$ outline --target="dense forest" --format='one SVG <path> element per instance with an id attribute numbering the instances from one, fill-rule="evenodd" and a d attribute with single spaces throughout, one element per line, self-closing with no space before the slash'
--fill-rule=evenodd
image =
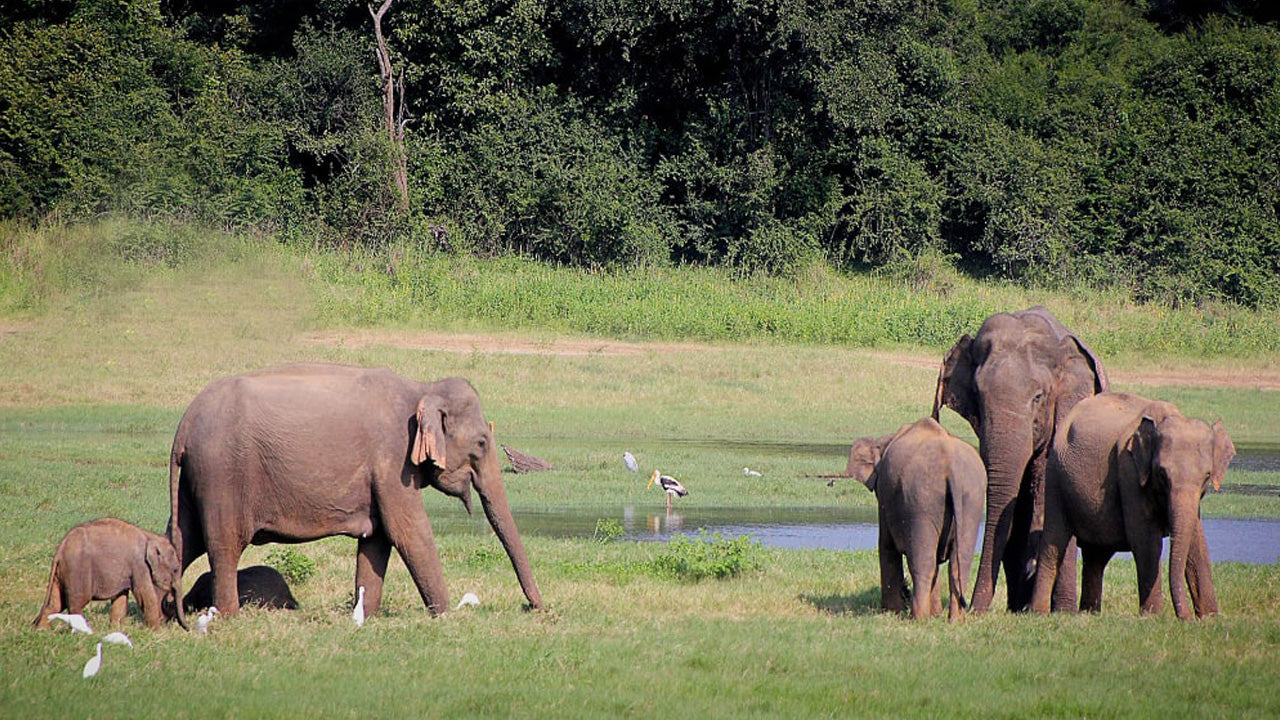
<path id="1" fill-rule="evenodd" d="M 1138 299 L 1177 304 L 1221 299 L 1253 307 L 1280 307 L 1280 8 L 1266 0 L 392 0 L 380 8 L 347 1 L 6 0 L 0 14 L 0 215 L 21 222 L 75 221 L 106 213 L 240 229 L 343 246 L 405 244 L 485 255 L 515 253 L 587 268 L 674 263 L 725 265 L 747 272 L 785 272 L 817 257 L 841 268 L 875 268 L 922 256 L 940 258 L 969 272 L 1041 286 L 1122 287 Z"/>

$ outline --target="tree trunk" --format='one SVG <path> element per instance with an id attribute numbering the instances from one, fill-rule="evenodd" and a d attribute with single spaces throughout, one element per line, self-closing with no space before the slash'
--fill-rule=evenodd
<path id="1" fill-rule="evenodd" d="M 368 5 L 373 21 L 377 47 L 376 51 L 382 80 L 383 94 L 384 123 L 392 149 L 391 183 L 398 199 L 398 207 L 402 212 L 408 210 L 409 202 L 407 179 L 407 157 L 404 146 L 404 134 L 405 118 L 403 69 L 397 82 L 381 25 L 383 16 L 389 9 L 393 0 L 384 0 L 380 8 L 375 11 L 372 5 Z"/>

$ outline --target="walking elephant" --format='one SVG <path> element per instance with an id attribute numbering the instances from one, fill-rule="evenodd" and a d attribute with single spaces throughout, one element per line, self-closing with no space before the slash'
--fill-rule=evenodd
<path id="1" fill-rule="evenodd" d="M 1124 393 L 1103 393 L 1080 402 L 1065 419 L 1054 440 L 1047 464 L 1044 538 L 1031 607 L 1038 612 L 1049 611 L 1051 590 L 1063 551 L 1072 535 L 1076 537 L 1083 559 L 1081 610 L 1100 612 L 1104 569 L 1115 551 L 1131 551 L 1137 568 L 1140 612 L 1159 613 L 1163 600 L 1159 586 L 1162 537 L 1170 537 L 1169 583 L 1176 614 L 1181 619 L 1207 615 L 1218 612 L 1207 548 L 1200 516 L 1200 501 L 1211 486 L 1217 490 L 1235 449 L 1220 421 L 1212 425 L 1182 416 L 1174 405 Z"/>
<path id="2" fill-rule="evenodd" d="M 81 524 L 69 530 L 58 546 L 53 559 L 44 603 L 33 623 L 37 629 L 49 628 L 48 614 L 66 611 L 78 615 L 89 601 L 106 600 L 111 602 L 109 620 L 112 627 L 119 627 L 127 613 L 128 595 L 132 591 L 148 628 L 158 628 L 165 619 L 176 619 L 185 630 L 186 626 L 181 610 L 181 569 L 177 554 L 167 538 L 116 518 L 102 518 Z"/>
<path id="3" fill-rule="evenodd" d="M 986 472 L 979 454 L 968 444 L 952 436 L 933 419 L 927 418 L 903 427 L 893 436 L 860 439 L 851 446 L 848 474 L 863 483 L 876 494 L 878 506 L 882 607 L 892 612 L 902 611 L 906 595 L 903 574 L 904 554 L 912 579 L 911 618 L 926 618 L 941 612 L 938 566 L 947 561 L 951 597 L 948 614 L 950 621 L 963 619 L 966 602 L 966 588 L 983 512 Z"/>
<path id="4" fill-rule="evenodd" d="M 995 314 L 985 320 L 976 336 L 963 335 L 946 355 L 939 373 L 932 415 L 937 420 L 941 406 L 950 407 L 969 422 L 979 440 L 979 449 L 988 473 L 986 523 L 978 573 L 973 596 L 973 611 L 984 612 L 992 602 L 1001 562 L 1005 566 L 1008 609 L 1015 611 L 1025 610 L 1030 601 L 1035 574 L 1035 560 L 1043 522 L 1043 481 L 1048 446 L 1062 418 L 1083 398 L 1108 390 L 1108 376 L 1096 354 L 1043 307 L 1036 306 L 1020 312 Z M 1071 608 L 1075 605 L 1074 546 L 1064 559 L 1064 579 L 1055 590 L 1054 607 Z"/>
<path id="5" fill-rule="evenodd" d="M 248 544 L 303 542 L 337 534 L 358 538 L 355 584 L 364 588 L 364 611 L 372 615 L 380 606 L 384 578 L 392 547 L 400 554 L 426 606 L 434 614 L 445 612 L 450 603 L 431 526 L 420 490 L 427 485 L 462 501 L 469 513 L 472 487 L 478 492 L 486 517 L 510 559 L 525 596 L 533 608 L 542 608 L 542 600 L 505 495 L 492 429 L 484 420 L 478 395 L 469 383 L 457 377 L 427 384 L 402 377 L 388 370 L 301 363 L 216 380 L 195 397 L 178 425 L 170 458 L 171 517 L 168 531 L 184 568 L 207 551 L 213 577 L 214 603 L 224 615 L 238 611 L 237 563 Z"/>

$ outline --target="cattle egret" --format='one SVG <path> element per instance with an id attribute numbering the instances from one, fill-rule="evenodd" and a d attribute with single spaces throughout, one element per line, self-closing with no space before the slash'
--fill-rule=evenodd
<path id="1" fill-rule="evenodd" d="M 623 458 L 626 468 L 632 472 L 637 473 L 639 472 L 639 467 L 636 459 L 633 454 L 628 451 L 623 453 Z"/>
<path id="2" fill-rule="evenodd" d="M 675 478 L 670 476 L 661 474 L 658 470 L 654 470 L 646 489 L 652 486 L 656 481 L 667 496 L 667 510 L 670 511 L 672 498 L 677 496 L 682 497 L 686 496 L 689 492 Z"/>
<path id="3" fill-rule="evenodd" d="M 752 470 L 748 467 L 743 467 L 743 476 L 761 477 L 762 475 L 759 471 Z"/>
<path id="4" fill-rule="evenodd" d="M 82 678 L 89 678 L 95 676 L 99 671 L 101 666 L 102 652 L 102 642 L 97 643 L 95 656 L 90 658 L 84 666 L 82 673 Z"/>
<path id="5" fill-rule="evenodd" d="M 478 606 L 479 602 L 478 597 L 474 594 L 469 592 L 464 594 L 461 600 L 455 609 L 460 609 L 465 606 Z"/>
<path id="6" fill-rule="evenodd" d="M 115 631 L 108 634 L 102 637 L 103 641 L 108 643 L 128 646 L 130 648 L 135 647 L 128 636 L 121 632 Z"/>
<path id="7" fill-rule="evenodd" d="M 207 633 L 208 627 L 212 621 L 219 613 L 217 607 L 210 607 L 197 618 L 196 625 L 197 631 L 202 634 Z"/>
<path id="8" fill-rule="evenodd" d="M 93 633 L 91 628 L 83 616 L 79 614 L 53 613 L 46 617 L 50 620 L 60 620 L 66 622 L 74 633 L 89 634 Z"/>
<path id="9" fill-rule="evenodd" d="M 357 628 L 362 627 L 365 621 L 364 602 L 365 587 L 362 585 L 358 587 L 358 598 L 352 613 L 352 619 Z"/>

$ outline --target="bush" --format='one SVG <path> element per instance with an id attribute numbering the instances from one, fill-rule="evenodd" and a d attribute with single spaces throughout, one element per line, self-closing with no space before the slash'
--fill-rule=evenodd
<path id="1" fill-rule="evenodd" d="M 312 558 L 297 551 L 290 547 L 284 546 L 270 551 L 265 560 L 267 565 L 276 569 L 288 581 L 297 584 L 304 583 L 316 573 L 316 563 Z"/>
<path id="2" fill-rule="evenodd" d="M 723 579 L 763 569 L 760 543 L 748 535 L 730 539 L 717 532 L 708 533 L 700 528 L 697 536 L 677 535 L 670 540 L 665 551 L 651 562 L 656 573 L 688 581 L 697 581 L 707 578 Z"/>

